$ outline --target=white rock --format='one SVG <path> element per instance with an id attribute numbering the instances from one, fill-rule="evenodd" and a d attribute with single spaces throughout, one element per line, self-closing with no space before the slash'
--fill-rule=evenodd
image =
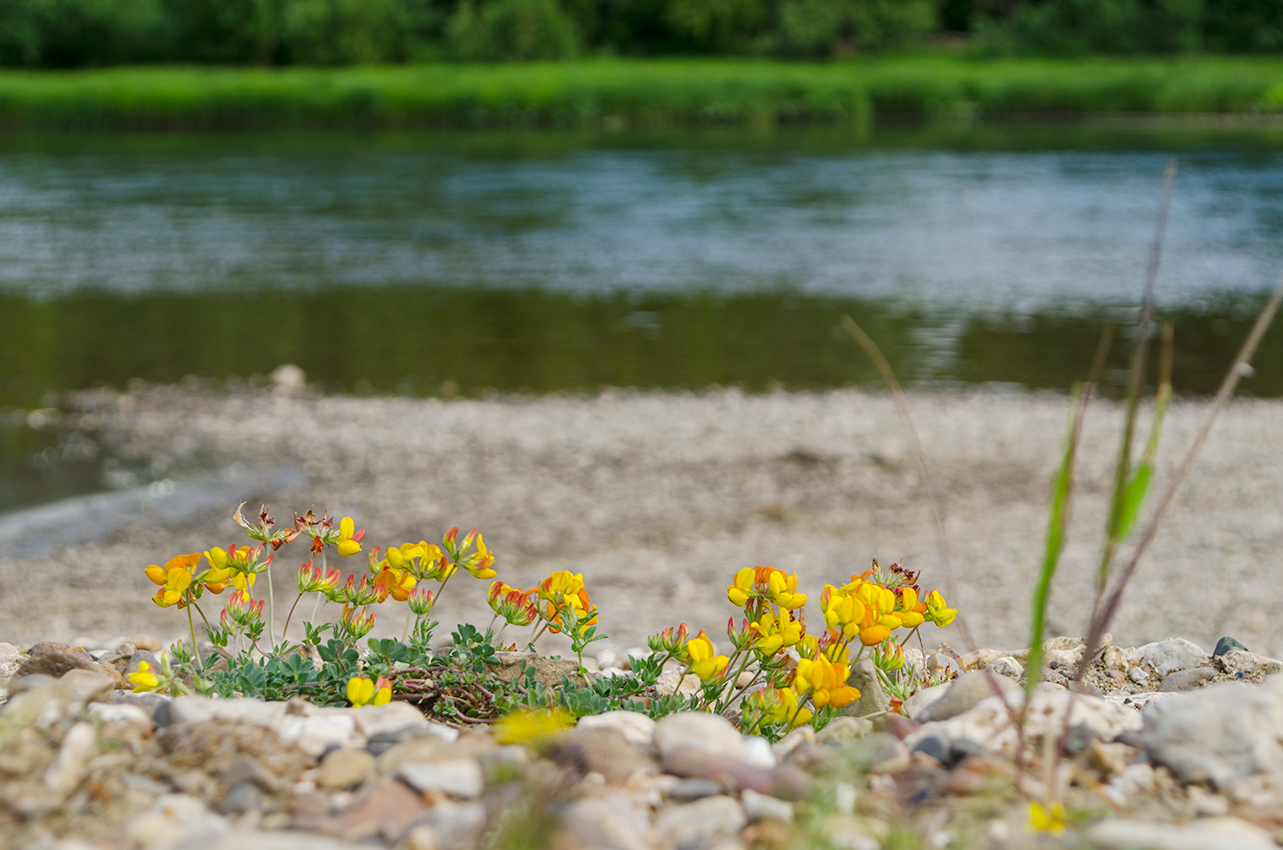
<path id="1" fill-rule="evenodd" d="M 618 729 L 630 743 L 647 751 L 653 750 L 656 725 L 654 720 L 644 714 L 632 711 L 617 710 L 597 715 L 585 716 L 579 720 L 578 726 L 584 728 L 593 728 L 604 727 Z"/>
<path id="2" fill-rule="evenodd" d="M 287 718 L 276 727 L 281 738 L 286 741 L 295 741 L 299 749 L 310 755 L 318 756 L 331 746 L 346 747 L 359 747 L 365 743 L 365 738 L 356 734 L 356 721 L 350 714 L 323 714 L 325 715 L 304 716 L 296 725 L 294 717 Z"/>
<path id="3" fill-rule="evenodd" d="M 1046 735 L 1059 736 L 1064 730 L 1066 709 L 1072 703 L 1071 726 L 1084 726 L 1097 738 L 1109 742 L 1123 731 L 1139 731 L 1144 723 L 1140 713 L 1102 698 L 1071 694 L 1068 690 L 1040 691 L 1034 693 L 1029 709 L 1025 732 L 1027 744 Z M 942 721 L 923 724 L 904 740 L 910 751 L 922 740 L 931 736 L 939 736 L 948 746 L 964 740 L 980 746 L 990 753 L 1014 755 L 1018 735 L 1001 697 L 988 697 L 966 712 Z M 1023 703 L 1024 693 L 1017 692 L 1006 695 L 1007 704 L 1017 711 Z"/>
<path id="4" fill-rule="evenodd" d="M 472 759 L 458 759 L 454 760 L 426 763 L 410 763 L 402 765 L 399 772 L 400 777 L 413 787 L 421 791 L 435 791 L 466 799 L 473 799 L 480 796 L 484 790 L 484 779 L 481 767 L 477 761 Z"/>
<path id="5" fill-rule="evenodd" d="M 998 675 L 1001 675 L 1018 681 L 1024 674 L 1024 667 L 1012 656 L 1007 655 L 996 659 L 988 665 L 986 669 Z"/>
<path id="6" fill-rule="evenodd" d="M 458 730 L 444 724 L 428 720 L 420 711 L 406 702 L 394 701 L 381 706 L 369 705 L 353 709 L 318 709 L 310 706 L 306 714 L 323 714 L 341 712 L 351 717 L 355 722 L 357 733 L 367 739 L 377 734 L 394 733 L 414 728 L 417 735 L 430 734 L 446 742 L 452 742 L 458 738 Z"/>
<path id="7" fill-rule="evenodd" d="M 1156 784 L 1155 772 L 1150 764 L 1144 763 L 1130 764 L 1108 784 L 1102 789 L 1104 794 L 1115 803 L 1121 806 L 1126 805 L 1130 796 L 1137 794 L 1150 794 L 1155 790 Z"/>
<path id="8" fill-rule="evenodd" d="M 741 795 L 741 805 L 748 822 L 754 822 L 768 819 L 791 823 L 794 816 L 794 809 L 791 803 L 746 788 Z"/>
<path id="9" fill-rule="evenodd" d="M 89 715 L 104 723 L 113 722 L 149 726 L 153 724 L 152 715 L 141 707 L 137 705 L 128 703 L 91 703 L 87 708 Z"/>
<path id="10" fill-rule="evenodd" d="M 1093 843 L 1107 850 L 1276 850 L 1276 845 L 1265 831 L 1240 819 L 1227 817 L 1198 820 L 1187 824 L 1175 825 L 1126 820 L 1105 820 L 1089 829 L 1088 836 Z"/>
<path id="11" fill-rule="evenodd" d="M 1169 638 L 1169 639 L 1144 645 L 1136 649 L 1142 662 L 1152 668 L 1157 676 L 1161 679 L 1173 672 L 1207 665 L 1209 661 L 1208 654 L 1196 644 L 1183 638 Z"/>
<path id="12" fill-rule="evenodd" d="M 746 763 L 767 769 L 775 768 L 777 761 L 775 755 L 769 742 L 761 736 L 748 735 L 743 737 L 746 754 Z"/>
<path id="13" fill-rule="evenodd" d="M 1130 679 L 1137 684 L 1144 684 L 1150 680 L 1150 674 L 1143 668 L 1138 666 L 1132 668 L 1128 674 Z"/>
<path id="14" fill-rule="evenodd" d="M 736 836 L 747 823 L 747 818 L 739 803 L 731 797 L 718 795 L 701 799 L 689 804 L 673 805 L 661 811 L 655 821 L 655 830 L 661 837 L 678 846 L 713 842 L 718 839 Z"/>
<path id="15" fill-rule="evenodd" d="M 619 793 L 604 797 L 591 797 L 574 802 L 567 807 L 561 818 L 564 828 L 577 840 L 570 845 L 588 848 L 609 848 L 613 850 L 653 850 L 661 844 L 652 832 L 646 812 L 627 794 Z"/>
<path id="16" fill-rule="evenodd" d="M 0 642 L 0 686 L 3 686 L 23 662 L 26 656 L 13 644 L 5 642 Z"/>
<path id="17" fill-rule="evenodd" d="M 269 702 L 248 698 L 216 699 L 192 696 L 174 698 L 170 705 L 170 715 L 174 723 L 201 722 L 217 719 L 240 723 L 247 723 L 272 728 L 282 725 L 286 717 L 286 702 Z"/>
<path id="18" fill-rule="evenodd" d="M 903 713 L 913 720 L 929 706 L 944 696 L 945 692 L 949 689 L 951 682 L 946 682 L 939 685 L 919 690 L 906 700 L 902 707 Z"/>
<path id="19" fill-rule="evenodd" d="M 1250 676 L 1275 673 L 1283 671 L 1283 661 L 1243 650 L 1237 650 L 1223 654 L 1220 658 L 1220 663 L 1225 672 L 1232 674 L 1240 672 Z"/>
<path id="20" fill-rule="evenodd" d="M 1260 687 L 1235 682 L 1212 685 L 1197 691 L 1172 696 L 1145 708 L 1142 741 L 1151 762 L 1167 766 L 1177 776 L 1187 783 L 1206 783 L 1241 799 L 1249 788 L 1240 784 L 1255 776 L 1269 777 L 1275 786 L 1283 782 L 1283 676 L 1271 676 Z"/>
<path id="21" fill-rule="evenodd" d="M 656 723 L 654 742 L 661 759 L 666 759 L 675 750 L 686 747 L 704 750 L 744 761 L 748 757 L 742 736 L 730 722 L 720 716 L 703 712 L 684 712 L 667 716 Z"/>
<path id="22" fill-rule="evenodd" d="M 208 811 L 201 801 L 191 796 L 179 794 L 169 794 L 156 799 L 151 807 L 138 816 L 126 821 L 126 836 L 143 850 L 165 850 L 190 841 L 194 843 L 201 838 L 201 845 L 228 830 L 229 825 L 223 818 Z"/>
<path id="23" fill-rule="evenodd" d="M 45 774 L 44 781 L 47 788 L 60 798 L 65 798 L 78 787 L 88 774 L 89 761 L 96 753 L 97 737 L 93 724 L 82 722 L 75 725 L 69 730 L 63 740 L 56 760 L 50 765 Z"/>

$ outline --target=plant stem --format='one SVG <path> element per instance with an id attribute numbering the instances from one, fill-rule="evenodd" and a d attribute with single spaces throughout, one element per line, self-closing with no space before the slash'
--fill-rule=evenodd
<path id="1" fill-rule="evenodd" d="M 197 661 L 198 668 L 203 667 L 203 662 L 194 629 L 194 620 L 192 616 L 192 608 L 195 602 L 189 597 L 187 608 L 187 614 L 189 622 L 189 627 L 192 643 L 193 651 Z"/>
<path id="2" fill-rule="evenodd" d="M 300 592 L 298 596 L 288 612 L 287 617 L 282 634 L 282 643 L 285 642 L 288 629 L 292 616 L 299 602 L 304 594 Z"/>

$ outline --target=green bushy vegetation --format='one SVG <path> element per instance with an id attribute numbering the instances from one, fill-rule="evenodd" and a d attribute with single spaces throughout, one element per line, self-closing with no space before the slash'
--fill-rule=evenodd
<path id="1" fill-rule="evenodd" d="M 565 59 L 580 56 L 732 55 L 770 57 L 830 57 L 901 47 L 941 33 L 974 33 L 970 49 L 984 55 L 1058 55 L 1223 52 L 1272 52 L 1283 50 L 1283 0 L 0 0 L 0 65 L 15 67 L 75 67 L 159 63 L 255 65 L 340 65 L 434 61 L 519 61 Z"/>
<path id="2" fill-rule="evenodd" d="M 945 115 L 1112 112 L 1189 113 L 1273 112 L 1283 106 L 1283 63 L 1264 57 L 1163 59 L 1153 58 L 1071 60 L 1032 58 L 977 60 L 928 55 L 823 63 L 725 59 L 614 59 L 486 64 L 427 63 L 418 65 L 280 69 L 171 67 L 100 69 L 53 73 L 18 70 L 0 73 L 0 127 L 10 129 L 82 130 L 451 127 L 737 125 L 808 123 L 865 123 L 872 111 Z"/>

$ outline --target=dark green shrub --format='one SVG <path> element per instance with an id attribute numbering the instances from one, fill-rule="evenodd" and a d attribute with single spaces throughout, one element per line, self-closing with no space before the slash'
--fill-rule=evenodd
<path id="1" fill-rule="evenodd" d="M 179 61 L 225 64 L 263 63 L 270 59 L 276 40 L 276 5 L 268 0 L 163 0 L 165 13 L 174 31 L 173 54 Z"/>
<path id="2" fill-rule="evenodd" d="M 770 21 L 769 11 L 764 0 L 669 0 L 666 12 L 666 20 L 673 33 L 700 52 L 725 53 L 743 51 L 760 35 L 765 32 Z"/>
<path id="3" fill-rule="evenodd" d="M 1283 0 L 1205 0 L 1204 25 L 1205 44 L 1208 49 L 1218 51 L 1277 51 L 1283 48 Z"/>
<path id="4" fill-rule="evenodd" d="M 160 0 L 0 0 L 0 64 L 21 66 L 66 67 L 119 64 L 125 62 L 154 61 L 167 58 L 170 33 Z"/>
<path id="5" fill-rule="evenodd" d="M 522 61 L 572 58 L 579 52 L 581 36 L 575 23 L 560 7 L 555 0 L 495 0 L 479 5 L 472 0 L 462 0 L 447 28 L 447 40 L 454 55 L 461 59 L 472 61 Z"/>
<path id="6" fill-rule="evenodd" d="M 1095 53 L 1130 54 L 1149 52 L 1181 52 L 1197 50 L 1201 45 L 1200 26 L 1203 0 L 1044 0 L 1018 6 L 1006 21 L 978 21 L 976 28 L 983 48 L 1002 53 L 1080 56 Z"/>
<path id="7" fill-rule="evenodd" d="M 935 10 L 930 0 L 785 0 L 780 9 L 780 41 L 785 52 L 804 55 L 821 55 L 833 53 L 844 45 L 875 49 L 903 44 L 914 36 L 931 31 L 935 26 Z"/>
<path id="8" fill-rule="evenodd" d="M 278 36 L 278 55 L 286 64 L 329 65 L 355 64 L 406 59 L 408 52 L 403 32 L 398 27 L 399 3 L 395 0 L 286 0 L 281 7 Z"/>

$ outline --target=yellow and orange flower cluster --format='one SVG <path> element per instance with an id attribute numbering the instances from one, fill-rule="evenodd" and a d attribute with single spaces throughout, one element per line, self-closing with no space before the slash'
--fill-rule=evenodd
<path id="1" fill-rule="evenodd" d="M 547 623 L 550 631 L 560 633 L 571 627 L 567 621 L 573 620 L 581 634 L 597 623 L 597 612 L 584 585 L 582 574 L 573 574 L 567 571 L 555 571 L 541 582 L 536 592 L 539 599 L 543 600 L 545 607 L 540 613 Z"/>

